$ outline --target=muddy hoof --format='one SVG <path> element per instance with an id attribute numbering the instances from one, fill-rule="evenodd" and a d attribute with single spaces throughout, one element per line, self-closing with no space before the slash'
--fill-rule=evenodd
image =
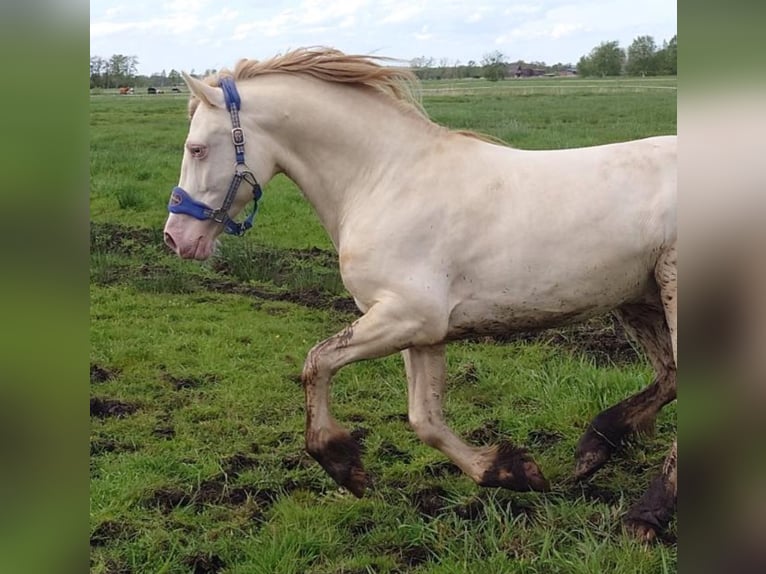
<path id="1" fill-rule="evenodd" d="M 591 476 L 607 462 L 617 447 L 617 442 L 599 432 L 591 425 L 578 443 L 575 454 L 575 470 L 574 474 L 576 479 L 583 479 Z"/>
<path id="2" fill-rule="evenodd" d="M 531 456 L 523 449 L 515 447 L 508 443 L 502 443 L 497 446 L 494 459 L 489 468 L 484 474 L 478 485 L 489 487 L 500 487 L 515 491 L 549 491 L 550 487 L 548 482 Z"/>
<path id="3" fill-rule="evenodd" d="M 641 542 L 650 543 L 654 542 L 657 538 L 657 530 L 656 526 L 639 519 L 632 519 L 626 517 L 624 521 L 624 526 L 629 534 Z"/>
<path id="4" fill-rule="evenodd" d="M 623 521 L 627 530 L 639 539 L 648 542 L 655 540 L 665 529 L 670 521 L 675 511 L 676 499 L 674 483 L 670 483 L 665 475 L 661 474 L 654 478 L 649 487 L 640 500 L 630 508 Z"/>
<path id="5" fill-rule="evenodd" d="M 359 446 L 350 435 L 346 434 L 329 440 L 322 450 L 308 450 L 309 454 L 314 458 L 333 479 L 338 484 L 346 488 L 357 497 L 361 498 L 364 494 L 367 482 L 367 476 L 361 463 Z"/>

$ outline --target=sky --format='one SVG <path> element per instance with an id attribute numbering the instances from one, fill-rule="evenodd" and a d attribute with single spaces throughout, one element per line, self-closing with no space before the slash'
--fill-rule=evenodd
<path id="1" fill-rule="evenodd" d="M 139 75 L 174 70 L 201 73 L 209 69 L 231 68 L 241 58 L 263 59 L 303 46 L 329 46 L 351 53 L 393 57 L 407 61 L 423 56 L 455 63 L 480 62 L 484 54 L 498 50 L 512 63 L 518 60 L 576 64 L 580 57 L 602 42 L 617 40 L 624 49 L 639 35 L 652 35 L 659 46 L 677 33 L 676 2 L 669 0 L 526 0 L 519 1 L 471 0 L 274 0 L 263 2 L 246 0 L 90 0 L 90 54 L 108 58 L 115 53 L 137 57 Z"/>

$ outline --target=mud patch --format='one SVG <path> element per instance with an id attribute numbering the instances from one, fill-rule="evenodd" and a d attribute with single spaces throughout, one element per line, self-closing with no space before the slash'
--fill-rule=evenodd
<path id="1" fill-rule="evenodd" d="M 351 437 L 356 441 L 359 446 L 361 451 L 364 452 L 365 448 L 365 442 L 371 431 L 364 427 L 358 427 L 350 432 Z"/>
<path id="2" fill-rule="evenodd" d="M 164 514 L 168 514 L 178 507 L 191 506 L 197 511 L 201 510 L 207 505 L 218 505 L 239 506 L 250 500 L 256 504 L 261 512 L 266 511 L 279 496 L 279 491 L 272 489 L 263 489 L 248 485 L 232 487 L 227 484 L 223 476 L 204 481 L 191 493 L 178 488 L 164 488 L 156 490 L 144 500 L 144 506 L 150 508 L 157 508 Z"/>
<path id="3" fill-rule="evenodd" d="M 258 459 L 248 454 L 242 453 L 237 453 L 224 459 L 221 463 L 224 474 L 234 477 L 238 476 L 241 471 L 259 466 L 260 462 Z"/>
<path id="4" fill-rule="evenodd" d="M 457 506 L 454 509 L 455 514 L 460 518 L 467 521 L 479 521 L 485 519 L 485 503 L 480 499 L 476 498 Z"/>
<path id="5" fill-rule="evenodd" d="M 109 438 L 99 438 L 90 440 L 90 456 L 98 456 L 110 452 L 133 452 L 139 449 L 138 445 L 127 443 L 121 443 Z"/>
<path id="6" fill-rule="evenodd" d="M 443 488 L 438 486 L 433 486 L 418 491 L 411 496 L 411 502 L 414 508 L 421 514 L 430 517 L 435 517 L 441 513 L 445 509 L 446 505 L 445 499 L 447 494 Z"/>
<path id="7" fill-rule="evenodd" d="M 507 335 L 485 338 L 487 342 L 505 343 L 510 342 L 542 343 L 562 348 L 576 354 L 583 355 L 592 360 L 598 366 L 605 366 L 635 363 L 644 360 L 636 350 L 635 344 L 630 341 L 621 324 L 609 313 L 584 322 L 559 328 L 511 333 Z"/>
<path id="8" fill-rule="evenodd" d="M 182 562 L 191 569 L 192 574 L 216 574 L 225 568 L 226 566 L 225 562 L 218 556 L 214 554 L 206 554 L 199 553 L 185 557 Z"/>
<path id="9" fill-rule="evenodd" d="M 610 488 L 601 486 L 593 482 L 580 482 L 572 484 L 565 492 L 566 496 L 571 499 L 575 499 L 581 497 L 590 502 L 597 502 L 612 505 L 618 504 L 621 497 L 621 493 Z"/>
<path id="10" fill-rule="evenodd" d="M 500 424 L 497 419 L 485 422 L 485 424 L 470 431 L 466 435 L 466 440 L 467 442 L 476 446 L 484 446 L 494 444 L 503 439 L 499 428 Z"/>
<path id="11" fill-rule="evenodd" d="M 435 478 L 439 478 L 447 476 L 456 476 L 462 474 L 461 468 L 449 461 L 440 461 L 427 465 L 424 469 L 424 475 Z"/>
<path id="12" fill-rule="evenodd" d="M 377 525 L 375 521 L 369 518 L 363 518 L 350 524 L 347 528 L 350 534 L 354 536 L 361 536 L 366 534 L 373 530 Z"/>
<path id="13" fill-rule="evenodd" d="M 393 413 L 395 414 L 390 414 L 383 417 L 383 420 L 391 422 L 401 422 L 409 424 L 409 419 L 408 414 L 404 413 Z"/>
<path id="14" fill-rule="evenodd" d="M 429 561 L 432 555 L 428 548 L 421 546 L 411 546 L 401 549 L 400 557 L 400 562 L 410 568 L 415 568 Z"/>
<path id="15" fill-rule="evenodd" d="M 480 379 L 478 370 L 474 362 L 469 362 L 460 364 L 456 372 L 451 378 L 451 382 L 457 385 L 475 385 Z"/>
<path id="16" fill-rule="evenodd" d="M 379 459 L 386 463 L 397 462 L 402 462 L 405 464 L 409 464 L 412 458 L 411 454 L 400 449 L 394 444 L 388 441 L 383 441 L 378 449 L 376 454 Z"/>
<path id="17" fill-rule="evenodd" d="M 115 521 L 105 521 L 100 524 L 93 532 L 90 537 L 90 547 L 98 547 L 106 545 L 111 541 L 120 538 L 126 538 L 134 536 L 136 532 L 135 528 Z"/>
<path id="18" fill-rule="evenodd" d="M 170 440 L 174 438 L 176 434 L 176 432 L 173 426 L 168 425 L 166 426 L 157 426 L 152 432 L 153 436 L 167 440 Z"/>
<path id="19" fill-rule="evenodd" d="M 281 459 L 281 464 L 284 469 L 289 470 L 293 470 L 301 468 L 309 468 L 316 464 L 315 461 L 303 452 L 296 454 L 291 454 L 286 456 Z"/>
<path id="20" fill-rule="evenodd" d="M 117 417 L 122 417 L 133 413 L 139 409 L 137 404 L 108 398 L 90 397 L 90 416 L 98 418 Z"/>
<path id="21" fill-rule="evenodd" d="M 529 432 L 527 436 L 528 444 L 533 447 L 542 448 L 550 447 L 564 439 L 565 435 L 557 431 L 544 429 L 536 429 Z"/>
<path id="22" fill-rule="evenodd" d="M 90 367 L 90 383 L 102 383 L 107 382 L 115 378 L 119 375 L 120 371 L 119 369 L 110 369 L 91 362 Z"/>
<path id="23" fill-rule="evenodd" d="M 114 560 L 109 560 L 105 563 L 104 570 L 104 574 L 134 574 L 134 571 L 129 565 L 120 563 Z"/>
<path id="24" fill-rule="evenodd" d="M 217 383 L 220 381 L 220 376 L 216 374 L 205 374 L 198 376 L 191 376 L 179 377 L 166 373 L 162 377 L 165 382 L 169 383 L 174 390 L 178 391 L 184 389 L 191 389 L 200 387 L 206 384 Z"/>

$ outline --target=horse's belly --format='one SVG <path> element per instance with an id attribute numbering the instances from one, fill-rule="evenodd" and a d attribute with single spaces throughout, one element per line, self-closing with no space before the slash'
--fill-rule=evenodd
<path id="1" fill-rule="evenodd" d="M 593 316 L 609 312 L 624 303 L 641 300 L 651 295 L 653 284 L 650 273 L 624 274 L 622 280 L 591 285 L 579 283 L 560 289 L 550 288 L 541 292 L 532 289 L 516 292 L 511 288 L 491 290 L 479 290 L 464 294 L 455 300 L 449 316 L 447 339 L 451 340 L 474 336 L 482 336 L 504 334 L 515 331 L 543 329 L 581 321 Z"/>

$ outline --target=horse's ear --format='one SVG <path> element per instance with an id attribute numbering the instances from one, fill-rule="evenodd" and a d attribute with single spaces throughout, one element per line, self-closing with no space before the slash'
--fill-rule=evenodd
<path id="1" fill-rule="evenodd" d="M 182 71 L 181 74 L 190 92 L 204 103 L 211 106 L 225 108 L 225 102 L 222 89 L 217 87 L 211 86 L 204 82 L 187 74 L 188 73 Z"/>

